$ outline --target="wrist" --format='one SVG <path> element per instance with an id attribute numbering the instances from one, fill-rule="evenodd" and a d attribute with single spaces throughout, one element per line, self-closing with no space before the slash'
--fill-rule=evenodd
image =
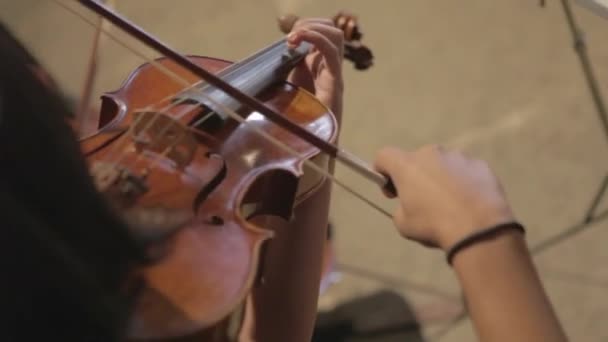
<path id="1" fill-rule="evenodd" d="M 510 222 L 516 222 L 516 219 L 510 210 L 506 209 L 498 212 L 487 213 L 486 215 L 473 215 L 457 220 L 452 220 L 443 225 L 439 232 L 438 246 L 445 252 L 446 252 L 456 244 L 471 235 L 491 227 Z"/>
<path id="2" fill-rule="evenodd" d="M 511 229 L 498 232 L 490 237 L 479 241 L 471 245 L 457 253 L 453 256 L 452 263 L 453 268 L 458 272 L 464 268 L 469 269 L 481 270 L 485 267 L 497 267 L 497 260 L 506 261 L 507 259 L 511 260 L 518 257 L 523 254 L 528 253 L 523 234 L 516 230 Z"/>
<path id="3" fill-rule="evenodd" d="M 513 221 L 500 224 L 483 229 L 470 234 L 457 242 L 446 251 L 447 264 L 453 265 L 453 260 L 456 255 L 468 248 L 473 248 L 476 244 L 480 244 L 501 237 L 503 233 L 509 233 L 518 232 L 523 236 L 525 233 L 525 228 L 517 222 Z"/>

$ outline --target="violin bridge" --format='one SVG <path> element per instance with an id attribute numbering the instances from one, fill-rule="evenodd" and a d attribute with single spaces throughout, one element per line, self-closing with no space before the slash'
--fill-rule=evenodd
<path id="1" fill-rule="evenodd" d="M 183 169 L 190 164 L 194 157 L 195 152 L 197 148 L 197 141 L 191 130 L 184 124 L 166 114 L 157 112 L 142 111 L 142 112 L 134 112 L 133 139 L 138 152 L 146 151 L 155 153 L 162 158 L 166 158 L 172 161 L 178 169 Z"/>

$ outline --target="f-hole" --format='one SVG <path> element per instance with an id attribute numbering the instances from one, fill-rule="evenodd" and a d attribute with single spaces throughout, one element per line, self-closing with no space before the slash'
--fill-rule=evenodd
<path id="1" fill-rule="evenodd" d="M 285 170 L 280 169 L 276 169 L 266 172 L 256 179 L 244 197 L 240 208 L 242 216 L 249 221 L 266 229 L 275 229 L 275 223 L 280 220 L 289 221 L 291 218 L 298 185 L 298 180 L 293 174 Z M 264 260 L 268 246 L 265 244 L 261 246 L 260 262 L 256 274 L 255 283 L 257 287 L 263 283 L 265 271 L 265 264 Z"/>
<path id="2" fill-rule="evenodd" d="M 101 96 L 101 105 L 99 117 L 99 121 L 97 129 L 101 129 L 107 125 L 115 118 L 117 114 L 119 114 L 120 107 L 116 100 L 110 97 L 106 96 Z"/>
<path id="3" fill-rule="evenodd" d="M 245 195 L 241 207 L 241 213 L 247 220 L 251 220 L 256 217 L 269 215 L 279 217 L 285 220 L 290 220 L 297 190 L 297 178 L 291 173 L 285 170 L 279 169 L 268 171 L 256 179 Z"/>

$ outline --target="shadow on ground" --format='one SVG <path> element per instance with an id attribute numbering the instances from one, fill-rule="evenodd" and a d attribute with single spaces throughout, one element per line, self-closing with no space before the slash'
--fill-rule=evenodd
<path id="1" fill-rule="evenodd" d="M 359 297 L 338 306 L 333 310 L 319 313 L 312 342 L 363 342 L 372 341 L 377 342 L 381 341 L 420 342 L 424 341 L 418 324 L 408 302 L 400 295 L 392 291 L 384 290 L 365 297 Z"/>

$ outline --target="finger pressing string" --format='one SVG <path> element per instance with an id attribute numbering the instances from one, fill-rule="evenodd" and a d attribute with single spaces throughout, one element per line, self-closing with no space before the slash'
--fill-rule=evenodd
<path id="1" fill-rule="evenodd" d="M 326 57 L 325 62 L 330 72 L 337 75 L 341 73 L 341 56 L 338 47 L 330 40 L 321 33 L 306 29 L 294 31 L 287 36 L 287 42 L 291 48 L 296 47 L 303 41 L 306 41 L 310 43 L 318 49 L 322 55 Z"/>

